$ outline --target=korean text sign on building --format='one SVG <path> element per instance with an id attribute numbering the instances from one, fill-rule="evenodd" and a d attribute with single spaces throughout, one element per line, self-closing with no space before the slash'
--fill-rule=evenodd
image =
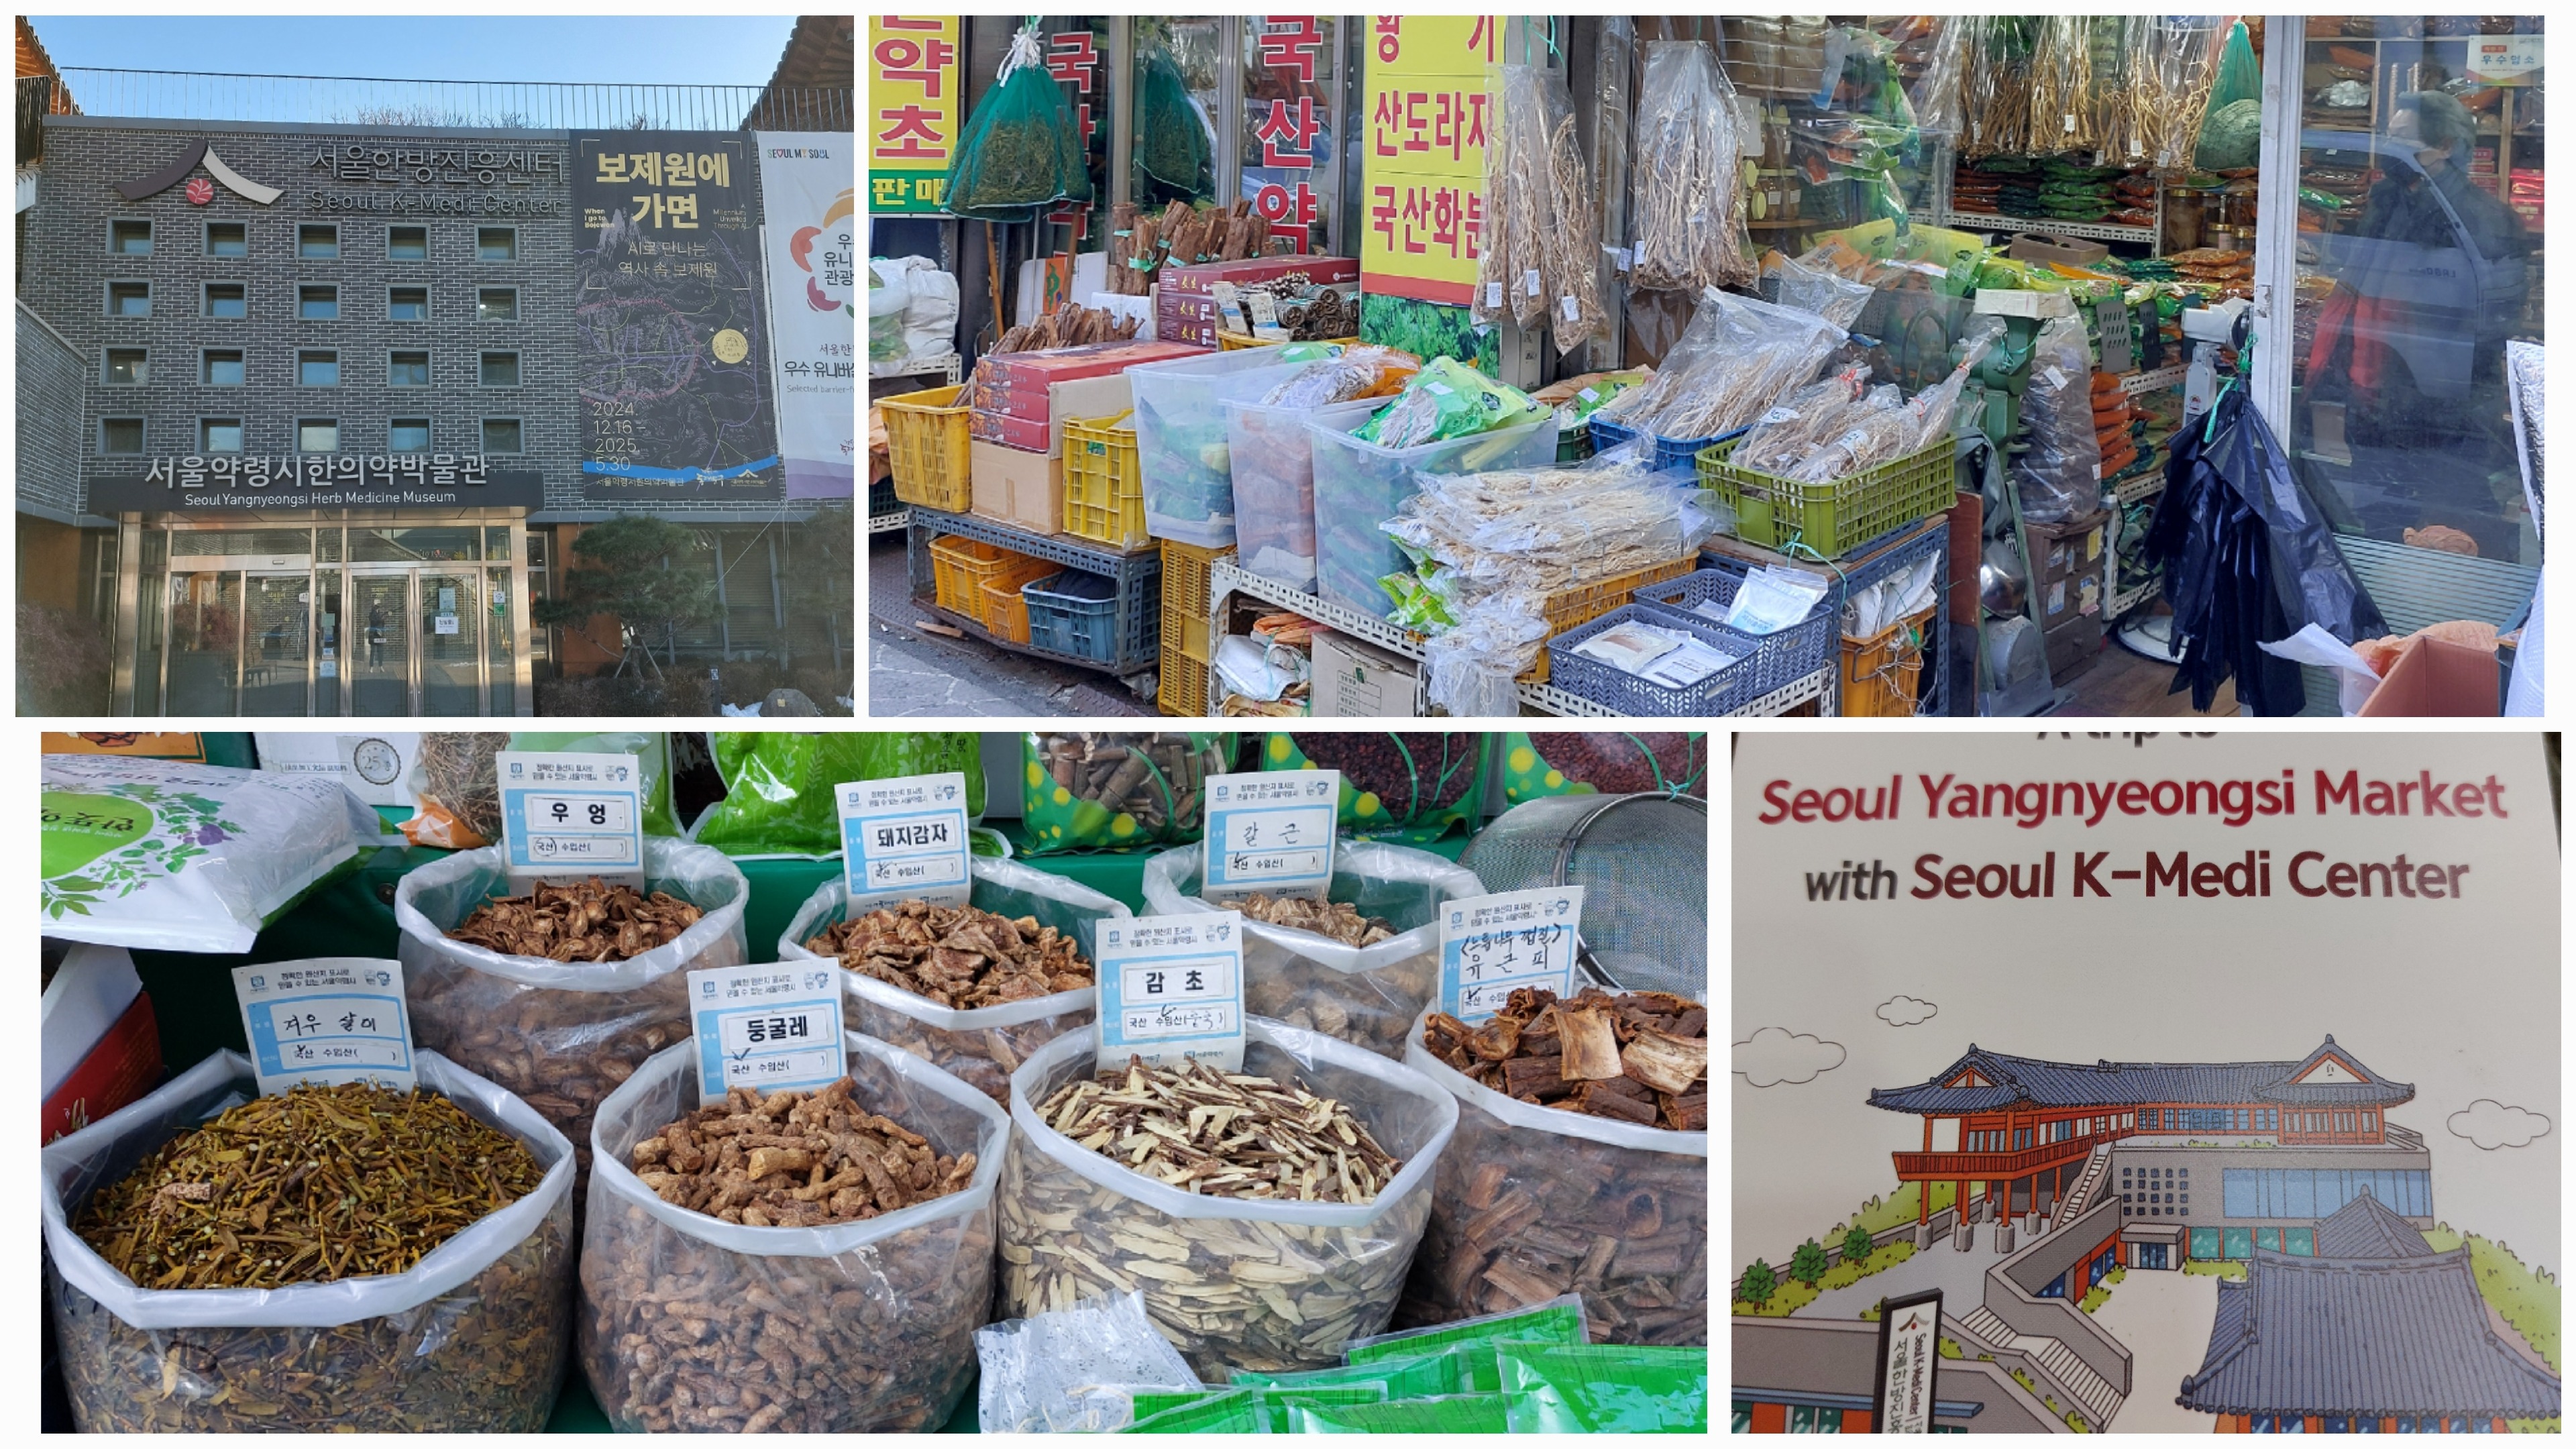
<path id="1" fill-rule="evenodd" d="M 869 17 L 868 160 L 872 213 L 940 212 L 944 205 L 944 191 L 961 122 L 960 25 L 959 17 L 873 16 Z"/>
<path id="2" fill-rule="evenodd" d="M 1361 265 L 1364 292 L 1461 305 L 1468 303 L 1477 270 L 1487 114 L 1486 66 L 1504 59 L 1499 16 L 1370 16 L 1366 74 L 1367 108 L 1363 130 L 1364 208 Z"/>

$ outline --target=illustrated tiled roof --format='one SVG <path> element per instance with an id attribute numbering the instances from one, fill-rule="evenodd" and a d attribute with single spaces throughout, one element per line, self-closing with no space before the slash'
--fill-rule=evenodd
<path id="1" fill-rule="evenodd" d="M 2115 1107 L 2141 1103 L 2237 1104 L 2263 1102 L 2318 1106 L 2393 1105 L 2413 1099 L 2413 1085 L 2380 1078 L 2328 1035 L 2316 1050 L 2298 1061 L 2223 1063 L 2069 1063 L 2005 1055 L 1971 1045 L 1963 1057 L 1926 1082 L 1912 1086 L 1871 1090 L 1869 1104 L 1895 1111 L 1957 1113 L 1989 1111 L 2024 1104 L 2035 1107 Z M 2351 1069 L 2359 1082 L 2298 1086 L 2294 1080 L 2330 1054 Z M 1976 1087 L 1943 1086 L 1971 1069 L 1991 1085 Z"/>
<path id="2" fill-rule="evenodd" d="M 2559 1380 L 2497 1338 L 2475 1282 L 2466 1247 L 2435 1253 L 2405 1221 L 2363 1194 L 2318 1225 L 2316 1258 L 2255 1250 L 2246 1281 L 2222 1281 L 2208 1351 L 2200 1370 L 2183 1381 L 2177 1404 L 2210 1413 L 2539 1418 L 2559 1415 Z M 2345 1256 L 2328 1252 L 2330 1246 L 2358 1250 Z"/>

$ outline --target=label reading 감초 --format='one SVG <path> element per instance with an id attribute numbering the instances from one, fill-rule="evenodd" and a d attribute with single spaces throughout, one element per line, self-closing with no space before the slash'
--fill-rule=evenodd
<path id="1" fill-rule="evenodd" d="M 852 915 L 900 901 L 924 900 L 943 905 L 966 905 L 971 895 L 966 783 L 962 771 L 844 784 L 836 787 L 842 820 L 848 909 Z"/>
<path id="2" fill-rule="evenodd" d="M 310 959 L 237 967 L 232 972 L 255 1074 L 263 1096 L 278 1094 L 301 1082 L 330 1085 L 365 1079 L 396 1090 L 412 1089 L 416 1079 L 400 962 L 394 960 L 350 957 Z"/>
<path id="3" fill-rule="evenodd" d="M 501 802 L 508 873 L 554 879 L 596 875 L 612 883 L 642 884 L 640 770 L 634 755 L 503 751 L 496 756 L 496 773 Z"/>
<path id="4" fill-rule="evenodd" d="M 1500 1011 L 1514 990 L 1526 987 L 1545 988 L 1561 998 L 1571 995 L 1583 890 L 1580 885 L 1509 892 L 1449 901 L 1441 907 L 1441 1010 L 1469 1024 L 1479 1023 Z"/>
<path id="5" fill-rule="evenodd" d="M 1244 1051 L 1241 915 L 1227 911 L 1192 915 L 1102 920 L 1098 928 L 1099 1031 L 1098 1069 L 1123 1070 L 1132 1054 L 1154 1065 L 1177 1067 L 1202 1059 L 1227 1072 L 1241 1069 Z"/>
<path id="6" fill-rule="evenodd" d="M 835 963 L 806 960 L 690 971 L 688 979 L 702 1105 L 721 1101 L 732 1086 L 743 1086 L 764 1094 L 780 1090 L 809 1090 L 828 1085 L 845 1074 L 840 970 Z"/>
<path id="7" fill-rule="evenodd" d="M 1323 897 L 1331 885 L 1341 772 L 1328 769 L 1215 774 L 1207 778 L 1201 895 L 1210 898 L 1262 892 L 1274 895 Z"/>

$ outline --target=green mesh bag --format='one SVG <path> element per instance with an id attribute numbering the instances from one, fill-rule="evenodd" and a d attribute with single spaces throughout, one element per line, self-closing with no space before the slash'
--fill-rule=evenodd
<path id="1" fill-rule="evenodd" d="M 1166 49 L 1156 46 L 1140 57 L 1136 82 L 1133 160 L 1140 204 L 1151 207 L 1177 200 L 1192 202 L 1214 197 L 1213 150 L 1204 120 L 1190 102 L 1186 80 Z"/>
<path id="2" fill-rule="evenodd" d="M 1093 195 L 1080 135 L 1063 92 L 1044 66 L 1039 38 L 1033 24 L 1016 34 L 995 86 L 973 112 L 947 180 L 946 209 L 954 216 L 993 222 L 1027 222 L 1065 202 L 1089 203 Z"/>
<path id="3" fill-rule="evenodd" d="M 2193 165 L 2207 171 L 2237 170 L 2255 166 L 2259 161 L 2261 72 L 2246 25 L 2239 20 L 2231 26 L 2197 140 Z"/>

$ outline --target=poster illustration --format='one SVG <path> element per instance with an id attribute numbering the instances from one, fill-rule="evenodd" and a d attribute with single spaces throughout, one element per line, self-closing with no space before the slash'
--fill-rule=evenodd
<path id="1" fill-rule="evenodd" d="M 780 444 L 787 499 L 852 498 L 855 446 L 854 370 L 855 180 L 848 134 L 758 131 L 764 230 Z"/>

